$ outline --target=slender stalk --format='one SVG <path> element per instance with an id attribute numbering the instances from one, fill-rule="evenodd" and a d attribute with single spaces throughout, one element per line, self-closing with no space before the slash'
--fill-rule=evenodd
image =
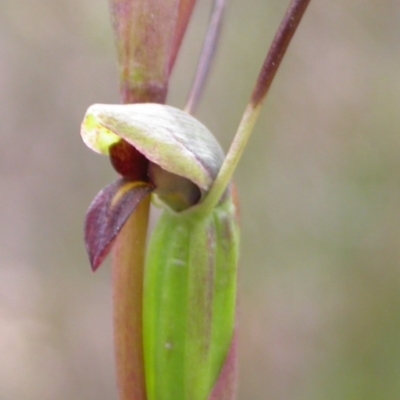
<path id="1" fill-rule="evenodd" d="M 212 11 L 207 33 L 202 50 L 192 85 L 185 108 L 186 113 L 194 114 L 204 89 L 206 80 L 210 71 L 210 68 L 215 55 L 216 50 L 220 36 L 221 29 L 225 8 L 226 0 L 214 0 L 213 10 Z"/>
<path id="2" fill-rule="evenodd" d="M 264 100 L 291 40 L 302 18 L 310 0 L 292 0 L 274 38 L 273 42 L 263 64 L 254 89 L 249 102 L 246 108 L 233 141 L 219 173 L 207 197 L 199 208 L 199 212 L 203 213 L 213 209 L 219 201 L 230 181 L 256 123 Z"/>
<path id="3" fill-rule="evenodd" d="M 142 324 L 143 268 L 139 266 L 144 265 L 146 237 L 148 222 L 148 215 L 150 203 L 150 196 L 143 201 L 131 216 L 118 236 L 113 248 L 113 288 L 114 322 L 114 334 L 118 389 L 121 400 L 146 400 L 144 369 L 143 367 Z"/>

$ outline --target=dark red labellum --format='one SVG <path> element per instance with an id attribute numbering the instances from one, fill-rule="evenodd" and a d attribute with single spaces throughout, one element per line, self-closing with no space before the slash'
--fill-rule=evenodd
<path id="1" fill-rule="evenodd" d="M 147 181 L 147 174 L 148 160 L 133 146 L 124 140 L 121 140 L 110 147 L 109 151 L 110 161 L 116 171 L 124 177 L 132 181 Z"/>

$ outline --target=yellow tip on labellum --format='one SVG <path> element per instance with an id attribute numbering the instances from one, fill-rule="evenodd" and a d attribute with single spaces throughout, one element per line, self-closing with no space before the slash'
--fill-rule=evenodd
<path id="1" fill-rule="evenodd" d="M 120 205 L 122 198 L 128 194 L 128 192 L 141 188 L 147 188 L 149 187 L 149 183 L 145 182 L 125 182 L 118 190 L 115 194 L 111 201 L 110 206 L 111 209 L 115 207 Z"/>

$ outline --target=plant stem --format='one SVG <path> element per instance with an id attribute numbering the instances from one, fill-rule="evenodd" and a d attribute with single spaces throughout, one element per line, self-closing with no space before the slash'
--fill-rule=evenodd
<path id="1" fill-rule="evenodd" d="M 121 400 L 146 400 L 146 395 L 144 381 L 142 323 L 143 269 L 145 254 L 146 235 L 148 222 L 148 215 L 150 203 L 150 195 L 141 202 L 141 203 L 129 219 L 118 236 L 113 248 L 113 279 L 114 335 L 118 389 Z"/>
<path id="2" fill-rule="evenodd" d="M 266 96 L 284 55 L 295 32 L 310 1 L 311 0 L 292 0 L 280 25 L 262 67 L 248 104 L 245 110 L 236 134 L 227 155 L 216 179 L 207 197 L 199 208 L 199 212 L 209 212 L 216 206 L 227 187 L 230 181 L 256 123 L 261 109 L 262 104 Z"/>
<path id="3" fill-rule="evenodd" d="M 213 10 L 212 11 L 207 33 L 203 46 L 200 58 L 192 85 L 185 108 L 185 111 L 190 114 L 194 113 L 196 109 L 205 86 L 205 83 L 210 70 L 211 65 L 215 55 L 215 53 L 220 35 L 222 22 L 225 9 L 225 0 L 214 0 Z"/>

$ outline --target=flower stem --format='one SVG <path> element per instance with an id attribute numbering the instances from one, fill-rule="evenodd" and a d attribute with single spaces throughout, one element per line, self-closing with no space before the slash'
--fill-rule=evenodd
<path id="1" fill-rule="evenodd" d="M 307 7 L 310 0 L 292 0 L 280 25 L 262 67 L 248 104 L 245 110 L 236 134 L 227 155 L 211 190 L 199 209 L 202 212 L 213 209 L 219 201 L 226 189 L 230 181 L 256 123 L 261 109 L 262 104 L 266 96 L 284 55 Z"/>
<path id="2" fill-rule="evenodd" d="M 118 236 L 113 248 L 113 279 L 114 335 L 117 375 L 119 394 L 121 400 L 145 400 L 146 398 L 143 357 L 142 318 L 143 279 L 146 235 L 147 229 L 150 197 L 146 197 L 131 216 Z"/>

